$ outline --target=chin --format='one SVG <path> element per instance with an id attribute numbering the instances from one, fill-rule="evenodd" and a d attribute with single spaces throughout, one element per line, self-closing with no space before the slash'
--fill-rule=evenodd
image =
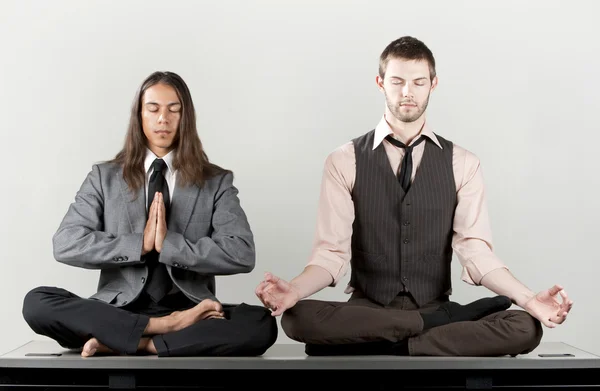
<path id="1" fill-rule="evenodd" d="M 153 143 L 153 146 L 157 148 L 168 150 L 170 150 L 172 146 L 172 143 L 160 142 L 158 143 Z"/>
<path id="2" fill-rule="evenodd" d="M 153 144 L 161 148 L 168 148 L 173 144 L 173 140 L 172 138 L 168 139 L 160 138 L 162 139 L 155 140 L 155 142 Z"/>

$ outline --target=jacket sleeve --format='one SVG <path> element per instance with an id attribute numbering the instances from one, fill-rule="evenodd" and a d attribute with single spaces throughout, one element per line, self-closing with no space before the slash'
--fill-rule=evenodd
<path id="1" fill-rule="evenodd" d="M 233 184 L 233 176 L 232 172 L 227 172 L 222 178 L 215 196 L 212 221 L 213 227 L 212 234 L 195 241 L 191 241 L 179 233 L 168 231 L 161 250 L 159 261 L 163 263 L 205 275 L 228 275 L 251 272 L 255 266 L 255 248 L 253 236 L 245 213 L 241 206 L 238 196 L 238 190 Z"/>
<path id="2" fill-rule="evenodd" d="M 143 263 L 141 256 L 143 237 L 142 233 L 121 234 L 117 235 L 103 231 L 104 198 L 102 189 L 101 172 L 98 165 L 94 165 L 83 182 L 53 238 L 53 253 L 56 261 L 69 265 L 89 269 L 98 269 L 124 266 L 134 264 Z"/>

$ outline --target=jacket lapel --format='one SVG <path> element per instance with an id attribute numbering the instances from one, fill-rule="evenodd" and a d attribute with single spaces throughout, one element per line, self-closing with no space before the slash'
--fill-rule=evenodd
<path id="1" fill-rule="evenodd" d="M 125 204 L 127 213 L 127 217 L 129 221 L 131 229 L 131 232 L 143 232 L 146 224 L 147 219 L 145 203 L 145 193 L 143 189 L 139 189 L 135 192 L 131 192 L 122 175 L 122 169 L 117 174 L 121 187 L 121 195 Z"/>
<path id="2" fill-rule="evenodd" d="M 200 191 L 200 188 L 195 184 L 190 186 L 177 186 L 172 198 L 169 219 L 167 223 L 168 229 L 176 232 L 183 233 L 188 225 L 190 219 Z M 123 198 L 132 232 L 143 232 L 145 228 L 147 217 L 145 202 L 145 190 L 139 189 L 133 193 L 129 189 L 122 175 L 122 171 L 119 171 L 118 176 L 121 187 L 121 194 Z"/>
<path id="3" fill-rule="evenodd" d="M 200 189 L 197 185 L 181 186 L 176 185 L 176 188 L 172 198 L 169 220 L 167 223 L 168 229 L 175 232 L 181 233 L 185 232 L 190 219 L 200 191 Z"/>

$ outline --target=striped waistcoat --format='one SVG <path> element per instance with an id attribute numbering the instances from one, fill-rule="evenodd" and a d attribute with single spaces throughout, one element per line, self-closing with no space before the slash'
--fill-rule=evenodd
<path id="1" fill-rule="evenodd" d="M 353 140 L 356 158 L 356 179 L 352 194 L 355 211 L 351 244 L 351 285 L 372 300 L 386 306 L 401 292 L 410 292 L 419 306 L 451 294 L 452 227 L 456 204 L 456 188 L 453 171 L 453 143 L 436 135 L 443 150 L 427 137 L 423 157 L 414 180 L 406 195 L 391 167 L 382 143 L 373 151 L 374 130 Z"/>

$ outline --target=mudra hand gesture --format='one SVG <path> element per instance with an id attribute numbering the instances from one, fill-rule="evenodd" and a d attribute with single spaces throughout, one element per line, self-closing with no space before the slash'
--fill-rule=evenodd
<path id="1" fill-rule="evenodd" d="M 547 327 L 554 328 L 558 325 L 564 322 L 573 305 L 573 301 L 569 299 L 562 286 L 556 285 L 549 289 L 540 292 L 525 303 L 524 308 L 527 311 Z M 558 300 L 560 297 L 561 301 Z"/>

